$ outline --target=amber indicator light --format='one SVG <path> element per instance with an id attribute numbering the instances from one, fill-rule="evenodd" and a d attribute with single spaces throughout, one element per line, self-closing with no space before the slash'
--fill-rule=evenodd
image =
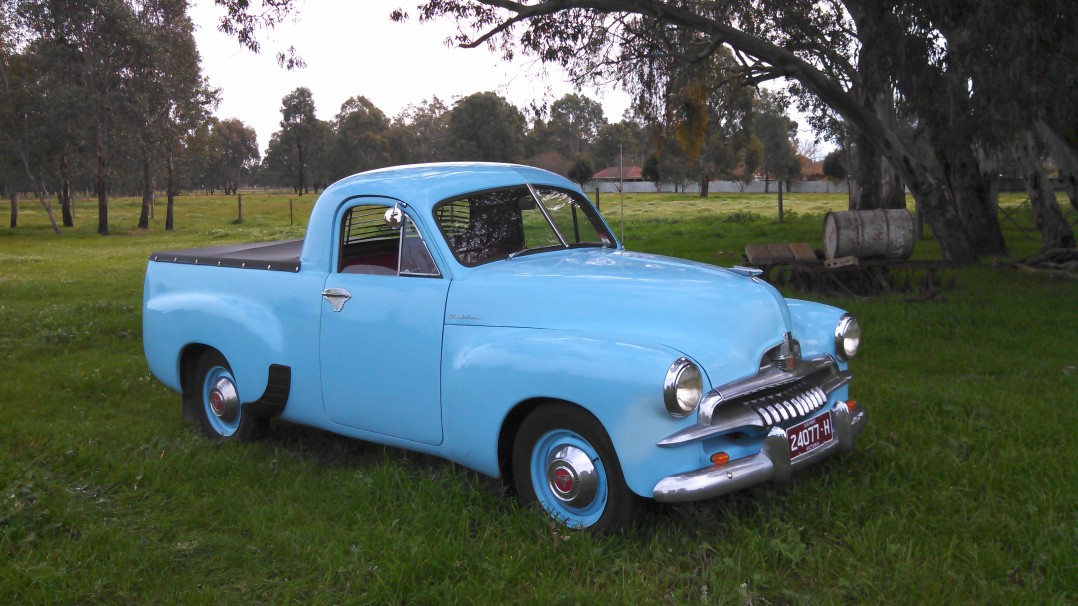
<path id="1" fill-rule="evenodd" d="M 729 455 L 725 452 L 719 452 L 714 454 L 709 458 L 714 466 L 721 466 L 727 463 L 730 459 Z"/>

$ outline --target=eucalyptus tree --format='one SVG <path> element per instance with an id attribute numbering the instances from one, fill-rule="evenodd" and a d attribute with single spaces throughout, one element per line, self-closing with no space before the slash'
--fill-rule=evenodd
<path id="1" fill-rule="evenodd" d="M 574 157 L 589 153 L 598 135 L 599 131 L 607 122 L 601 104 L 590 98 L 574 93 L 569 93 L 556 100 L 550 105 L 548 126 L 553 137 L 556 151 L 567 157 Z"/>
<path id="2" fill-rule="evenodd" d="M 795 177 L 800 172 L 800 166 L 792 140 L 797 135 L 797 124 L 786 115 L 784 110 L 785 104 L 782 94 L 762 90 L 754 118 L 753 129 L 762 146 L 761 168 L 765 178 L 765 193 L 770 179 L 776 181 L 778 193 L 778 219 L 781 224 L 784 219 L 783 196 L 783 180 Z"/>
<path id="3" fill-rule="evenodd" d="M 216 176 L 226 195 L 237 194 L 241 179 L 257 164 L 260 158 L 256 131 L 235 117 L 227 119 L 215 121 L 211 130 L 212 134 L 210 141 L 214 157 L 218 159 L 219 171 Z"/>
<path id="4" fill-rule="evenodd" d="M 257 180 L 263 185 L 295 187 L 295 155 L 292 151 L 290 143 L 286 138 L 283 129 L 272 134 L 257 170 Z"/>
<path id="5" fill-rule="evenodd" d="M 726 49 L 720 49 L 699 61 L 672 69 L 661 59 L 642 62 L 640 69 L 644 71 L 647 79 L 660 83 L 665 76 L 664 93 L 636 100 L 637 111 L 651 121 L 661 125 L 665 135 L 657 140 L 658 147 L 676 145 L 677 149 L 671 152 L 686 169 L 691 166 L 702 198 L 709 196 L 709 182 L 720 176 L 730 175 L 737 163 L 737 151 L 749 141 L 755 89 L 744 85 L 736 71 L 732 56 Z M 679 43 L 686 48 L 699 43 L 699 39 L 683 38 Z"/>
<path id="6" fill-rule="evenodd" d="M 418 104 L 410 104 L 392 119 L 392 128 L 395 133 L 394 138 L 399 143 L 392 148 L 402 155 L 394 157 L 395 164 L 443 161 L 448 158 L 449 136 L 449 122 L 450 110 L 436 95 L 429 100 L 425 100 Z"/>
<path id="7" fill-rule="evenodd" d="M 333 177 L 338 178 L 359 172 L 390 165 L 392 154 L 389 135 L 390 122 L 386 115 L 367 98 L 363 96 L 354 96 L 345 101 L 332 122 L 333 129 L 335 134 L 332 145 L 333 151 Z"/>
<path id="8" fill-rule="evenodd" d="M 11 47 L 5 44 L 0 60 L 0 124 L 3 128 L 4 137 L 0 137 L 0 155 L 3 159 L 3 171 L 15 192 L 21 184 L 26 189 L 32 191 L 47 214 L 54 233 L 60 234 L 50 203 L 46 201 L 45 167 L 51 154 L 47 144 L 51 138 L 50 123 L 47 119 L 46 86 L 37 72 L 45 59 L 44 54 L 28 45 L 23 52 L 12 52 Z M 16 228 L 19 212 L 17 194 L 13 193 L 11 200 L 10 226 Z"/>
<path id="9" fill-rule="evenodd" d="M 315 106 L 310 88 L 300 87 L 285 96 L 282 100 L 281 115 L 281 140 L 286 142 L 295 152 L 295 160 L 292 164 L 296 173 L 295 192 L 300 196 L 309 191 L 308 185 L 305 181 L 305 170 L 309 160 L 307 156 L 314 128 L 315 116 Z"/>
<path id="10" fill-rule="evenodd" d="M 797 133 L 797 123 L 786 115 L 784 97 L 779 93 L 763 90 L 758 98 L 753 120 L 753 132 L 762 144 L 761 168 L 765 179 L 765 193 L 769 185 L 772 180 L 780 182 L 780 200 L 781 198 L 781 181 L 796 176 L 800 168 L 792 141 Z"/>
<path id="11" fill-rule="evenodd" d="M 307 172 L 310 182 L 316 193 L 319 189 L 323 189 L 339 178 L 334 168 L 337 164 L 336 149 L 335 143 L 337 137 L 330 122 L 316 118 L 311 125 L 310 135 L 308 143 L 308 159 Z"/>
<path id="12" fill-rule="evenodd" d="M 175 155 L 184 137 L 209 117 L 209 112 L 217 103 L 218 92 L 209 86 L 201 73 L 199 55 L 193 35 L 193 25 L 187 14 L 187 0 L 134 0 L 132 4 L 140 26 L 139 36 L 131 42 L 139 44 L 140 52 L 136 54 L 131 99 L 135 102 L 134 115 L 138 117 L 136 133 L 141 145 L 143 177 L 143 204 L 139 228 L 148 228 L 148 212 L 155 181 L 150 175 L 151 158 L 159 154 L 163 156 L 166 172 L 166 230 L 174 229 L 174 211 L 176 188 L 176 170 Z"/>
<path id="13" fill-rule="evenodd" d="M 650 150 L 650 143 L 648 135 L 637 121 L 624 119 L 619 122 L 606 124 L 600 127 L 592 151 L 592 156 L 600 169 L 620 165 L 623 161 L 626 166 L 643 166 L 646 157 Z"/>
<path id="14" fill-rule="evenodd" d="M 452 109 L 449 122 L 450 143 L 450 155 L 452 160 L 463 160 L 505 162 L 520 162 L 523 158 L 524 149 L 525 121 L 521 112 L 502 97 L 492 92 L 480 92 L 465 97 L 457 102 Z"/>
<path id="15" fill-rule="evenodd" d="M 140 26 L 130 4 L 122 0 L 18 0 L 16 4 L 20 27 L 30 44 L 52 48 L 71 72 L 73 81 L 77 83 L 82 109 L 79 114 L 79 121 L 92 131 L 92 139 L 86 145 L 93 148 L 96 167 L 95 189 L 98 203 L 98 234 L 108 235 L 108 185 L 110 145 L 114 142 L 114 129 L 126 111 L 130 110 L 129 100 L 121 91 L 130 90 L 138 44 L 131 43 L 138 39 Z"/>

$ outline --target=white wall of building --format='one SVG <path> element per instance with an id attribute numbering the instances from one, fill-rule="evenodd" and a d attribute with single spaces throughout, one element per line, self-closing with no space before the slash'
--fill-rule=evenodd
<path id="1" fill-rule="evenodd" d="M 835 183 L 829 180 L 818 181 L 795 181 L 789 182 L 790 188 L 783 190 L 791 193 L 845 193 L 849 190 L 845 181 Z M 757 181 L 747 185 L 738 182 L 726 181 L 712 181 L 709 185 L 709 193 L 717 194 L 722 193 L 764 193 L 765 185 L 763 181 Z M 629 193 L 655 193 L 656 189 L 653 183 L 645 181 L 630 181 L 624 183 L 624 192 Z M 584 189 L 587 192 L 593 192 L 597 189 L 602 193 L 618 193 L 618 183 L 605 181 L 599 182 L 592 181 L 587 183 Z M 700 189 L 697 183 L 687 184 L 684 190 L 687 193 L 699 193 Z M 674 193 L 674 185 L 663 183 L 660 192 Z M 770 182 L 769 193 L 777 193 L 777 186 L 776 182 Z"/>

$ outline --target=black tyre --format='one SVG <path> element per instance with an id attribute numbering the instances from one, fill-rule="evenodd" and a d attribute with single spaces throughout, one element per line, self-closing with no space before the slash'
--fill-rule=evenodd
<path id="1" fill-rule="evenodd" d="M 217 441 L 232 441 L 249 442 L 263 437 L 268 429 L 269 419 L 245 414 L 237 392 L 236 381 L 229 365 L 223 356 L 214 349 L 204 352 L 197 362 L 185 394 L 185 416 L 193 413 L 200 427 L 208 437 Z"/>
<path id="2" fill-rule="evenodd" d="M 566 404 L 550 403 L 535 409 L 521 424 L 514 443 L 512 460 L 514 488 L 523 504 L 539 503 L 553 518 L 569 527 L 593 530 L 619 530 L 631 525 L 640 509 L 641 499 L 626 486 L 614 449 L 602 425 L 589 413 L 578 407 Z"/>

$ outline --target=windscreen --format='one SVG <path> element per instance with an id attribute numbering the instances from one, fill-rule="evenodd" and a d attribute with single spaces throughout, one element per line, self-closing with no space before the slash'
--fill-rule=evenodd
<path id="1" fill-rule="evenodd" d="M 591 204 L 576 193 L 551 187 L 522 186 L 485 191 L 441 203 L 435 210 L 435 219 L 453 253 L 463 265 L 472 266 L 529 253 L 580 246 L 609 247 L 614 245 L 612 238 Z"/>

